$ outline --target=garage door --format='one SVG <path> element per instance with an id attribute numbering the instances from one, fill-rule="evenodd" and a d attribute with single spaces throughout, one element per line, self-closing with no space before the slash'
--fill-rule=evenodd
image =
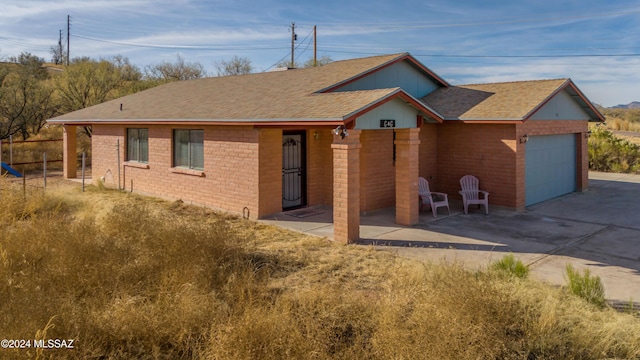
<path id="1" fill-rule="evenodd" d="M 576 142 L 574 134 L 564 134 L 561 135 L 531 136 L 526 144 L 525 168 L 526 188 L 526 195 L 525 202 L 527 206 L 549 199 L 576 191 Z"/>

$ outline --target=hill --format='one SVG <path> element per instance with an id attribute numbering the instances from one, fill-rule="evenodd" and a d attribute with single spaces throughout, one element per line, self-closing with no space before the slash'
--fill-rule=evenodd
<path id="1" fill-rule="evenodd" d="M 640 108 L 640 101 L 633 101 L 633 102 L 626 104 L 621 104 L 611 107 L 613 109 L 635 109 Z"/>

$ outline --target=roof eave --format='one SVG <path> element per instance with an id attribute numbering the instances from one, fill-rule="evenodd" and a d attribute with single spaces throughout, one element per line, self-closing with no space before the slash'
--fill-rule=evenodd
<path id="1" fill-rule="evenodd" d="M 86 126 L 96 124 L 121 125 L 168 125 L 220 125 L 243 126 L 279 126 L 302 125 L 313 126 L 311 125 L 325 126 L 338 125 L 344 123 L 344 118 L 339 117 L 333 118 L 266 118 L 244 119 L 94 119 L 72 120 L 47 120 L 51 125 L 57 125 Z"/>
<path id="2" fill-rule="evenodd" d="M 470 123 L 479 124 L 520 124 L 524 122 L 524 119 L 520 118 L 504 118 L 500 119 L 492 118 L 444 118 L 445 122 L 458 122 L 466 124 L 472 124 Z"/>

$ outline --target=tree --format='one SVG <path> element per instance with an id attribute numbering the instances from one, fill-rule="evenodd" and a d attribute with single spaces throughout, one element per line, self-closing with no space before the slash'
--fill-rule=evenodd
<path id="1" fill-rule="evenodd" d="M 294 69 L 299 67 L 298 63 L 294 62 L 293 64 L 291 61 L 287 61 L 283 60 L 284 61 L 281 61 L 276 64 L 276 68 L 285 68 Z"/>
<path id="2" fill-rule="evenodd" d="M 86 57 L 73 59 L 70 64 L 65 67 L 65 71 L 57 79 L 57 87 L 59 91 L 62 108 L 63 112 L 69 112 L 77 110 L 103 102 L 110 99 L 110 95 L 120 86 L 123 80 L 122 76 L 117 66 L 106 60 L 95 60 Z"/>
<path id="3" fill-rule="evenodd" d="M 53 96 L 54 89 L 50 84 L 47 71 L 42 66 L 45 60 L 28 53 L 23 53 L 16 57 L 8 59 L 15 64 L 9 64 L 0 71 L 0 138 L 6 138 L 19 132 L 25 140 L 31 135 L 38 132 L 44 125 L 46 120 L 58 113 L 58 106 L 54 103 Z"/>
<path id="4" fill-rule="evenodd" d="M 146 67 L 146 78 L 150 80 L 170 81 L 187 80 L 201 78 L 206 76 L 203 65 L 196 62 L 188 63 L 179 55 L 177 55 L 177 60 L 174 64 L 166 61 L 156 65 Z"/>
<path id="5" fill-rule="evenodd" d="M 65 113 L 81 109 L 137 91 L 136 85 L 142 77 L 140 70 L 130 64 L 127 58 L 118 56 L 111 60 L 106 59 L 96 60 L 85 57 L 75 59 L 66 67 L 64 72 L 56 78 L 56 87 L 58 91 L 61 110 Z M 91 129 L 87 127 L 84 131 L 91 137 Z"/>
<path id="6" fill-rule="evenodd" d="M 62 44 L 62 40 L 60 39 L 57 45 L 51 46 L 50 49 L 50 53 L 52 56 L 52 63 L 56 64 L 57 65 L 61 65 L 66 63 L 67 58 L 65 46 Z"/>
<path id="7" fill-rule="evenodd" d="M 325 65 L 334 61 L 331 57 L 327 55 L 323 55 L 318 59 L 316 61 L 315 66 L 313 58 L 308 59 L 303 65 L 304 68 L 308 68 Z M 286 61 L 284 60 L 277 63 L 275 67 L 282 68 L 284 67 L 292 69 L 298 68 L 301 66 L 297 62 L 291 63 L 291 61 Z"/>
<path id="8" fill-rule="evenodd" d="M 333 60 L 330 56 L 326 55 L 322 56 L 316 60 L 315 65 L 313 58 L 311 58 L 304 63 L 304 67 L 307 68 L 322 66 L 327 64 L 333 62 Z"/>
<path id="9" fill-rule="evenodd" d="M 214 63 L 216 67 L 218 76 L 242 75 L 251 73 L 253 69 L 251 64 L 251 60 L 247 58 L 235 56 L 231 60 L 227 61 L 223 60 Z"/>

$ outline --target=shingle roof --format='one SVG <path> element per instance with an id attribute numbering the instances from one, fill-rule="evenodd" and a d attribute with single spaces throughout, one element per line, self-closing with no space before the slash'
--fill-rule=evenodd
<path id="1" fill-rule="evenodd" d="M 322 67 L 233 76 L 208 78 L 170 83 L 51 119 L 51 123 L 85 124 L 103 122 L 162 122 L 263 123 L 279 124 L 284 123 L 331 124 L 349 121 L 357 115 L 393 97 L 400 97 L 434 119 L 458 120 L 523 121 L 541 107 L 561 90 L 567 91 L 580 106 L 595 120 L 603 121 L 603 117 L 573 83 L 570 79 L 559 79 L 451 86 L 406 53 L 332 62 Z M 419 101 L 399 88 L 352 91 L 336 91 L 342 86 L 398 61 L 406 61 L 442 86 Z"/>
<path id="2" fill-rule="evenodd" d="M 551 80 L 542 80 L 511 82 L 464 85 L 441 88 L 420 99 L 436 110 L 447 120 L 524 120 L 542 106 L 552 97 L 560 91 L 566 89 L 583 108 L 594 120 L 600 118 L 601 116 L 569 79 L 555 79 Z"/>
<path id="3" fill-rule="evenodd" d="M 170 83 L 57 117 L 49 121 L 56 123 L 119 121 L 216 121 L 224 122 L 243 121 L 263 122 L 272 121 L 343 120 L 350 115 L 387 97 L 403 92 L 400 88 L 326 93 L 319 93 L 320 91 L 357 78 L 385 65 L 406 58 L 408 54 L 387 55 L 333 62 L 321 67 L 305 69 L 299 69 L 235 76 L 207 78 Z M 416 102 L 417 106 L 424 107 L 422 103 Z"/>

